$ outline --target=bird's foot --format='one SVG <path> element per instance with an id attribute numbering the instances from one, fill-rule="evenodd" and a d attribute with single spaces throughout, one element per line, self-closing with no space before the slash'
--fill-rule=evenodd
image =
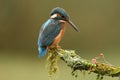
<path id="1" fill-rule="evenodd" d="M 53 46 L 48 46 L 48 49 L 51 50 L 60 50 L 62 48 L 58 45 L 51 45 Z"/>

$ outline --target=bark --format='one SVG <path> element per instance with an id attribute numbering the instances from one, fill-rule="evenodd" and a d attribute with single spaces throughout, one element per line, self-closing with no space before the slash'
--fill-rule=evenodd
<path id="1" fill-rule="evenodd" d="M 77 54 L 74 50 L 70 50 L 56 49 L 51 49 L 53 50 L 49 50 L 50 56 L 49 54 L 48 59 L 50 63 L 50 68 L 49 72 L 51 76 L 53 72 L 54 74 L 57 70 L 57 59 L 59 58 L 63 60 L 67 65 L 69 67 L 71 67 L 72 71 L 72 75 L 76 77 L 77 77 L 77 74 L 75 74 L 75 71 L 79 70 L 80 71 L 84 71 L 82 70 L 86 71 L 89 71 L 91 73 L 96 73 L 97 75 L 97 80 L 102 80 L 103 78 L 103 76 L 119 77 L 120 77 L 120 67 L 115 66 L 105 63 L 101 63 L 95 62 L 97 63 L 92 63 L 91 61 L 84 59 L 78 55 Z"/>

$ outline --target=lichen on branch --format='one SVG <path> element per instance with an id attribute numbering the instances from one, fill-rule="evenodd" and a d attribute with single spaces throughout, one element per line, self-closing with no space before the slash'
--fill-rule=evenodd
<path id="1" fill-rule="evenodd" d="M 56 49 L 51 49 L 53 50 L 49 50 L 50 56 L 49 54 L 48 59 L 51 65 L 50 64 L 50 68 L 49 72 L 51 76 L 53 72 L 54 74 L 57 70 L 57 59 L 59 58 L 63 60 L 67 65 L 69 68 L 70 66 L 72 70 L 72 74 L 73 76 L 77 76 L 74 72 L 78 70 L 83 71 L 81 70 L 92 72 L 97 74 L 97 80 L 102 80 L 103 78 L 103 76 L 119 77 L 120 77 L 120 67 L 115 66 L 107 64 L 108 63 L 100 63 L 96 62 L 98 63 L 93 63 L 90 61 L 82 58 L 78 55 L 76 53 L 74 50 L 70 50 Z"/>

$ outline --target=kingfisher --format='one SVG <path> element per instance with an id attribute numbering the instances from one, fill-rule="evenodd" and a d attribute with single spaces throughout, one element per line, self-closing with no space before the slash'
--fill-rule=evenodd
<path id="1" fill-rule="evenodd" d="M 63 9 L 59 7 L 57 7 L 53 9 L 52 10 L 50 13 L 50 17 L 42 26 L 40 30 L 39 36 L 38 39 L 38 45 L 39 57 L 41 57 L 45 56 L 47 52 L 47 48 L 54 48 L 58 49 L 59 47 L 58 43 L 59 43 L 64 34 L 66 26 L 66 23 L 69 23 L 78 33 L 79 31 L 78 29 L 70 19 L 69 14 Z"/>

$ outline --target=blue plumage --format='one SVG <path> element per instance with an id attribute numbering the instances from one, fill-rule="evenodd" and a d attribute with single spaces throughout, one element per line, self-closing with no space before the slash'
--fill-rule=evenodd
<path id="1" fill-rule="evenodd" d="M 59 33 L 62 28 L 62 24 L 59 20 L 49 19 L 48 20 L 48 21 L 44 23 L 40 31 L 39 37 L 38 40 L 38 45 L 39 49 L 38 47 L 39 53 L 39 57 L 41 57 L 45 55 L 47 51 L 46 50 L 47 46 L 50 46 L 53 42 L 56 37 Z"/>
<path id="2" fill-rule="evenodd" d="M 45 56 L 47 51 L 46 48 L 49 46 L 59 45 L 58 44 L 62 37 L 64 33 L 65 29 L 64 27 L 65 27 L 63 23 L 67 22 L 68 23 L 78 32 L 79 31 L 75 25 L 74 25 L 70 19 L 69 15 L 67 13 L 64 9 L 57 7 L 53 9 L 50 14 L 50 19 L 49 19 L 43 24 L 41 29 L 40 32 L 38 40 L 38 45 L 39 57 L 41 57 Z M 55 44 L 52 44 L 53 43 Z"/>
<path id="3" fill-rule="evenodd" d="M 41 57 L 45 56 L 47 51 L 46 48 L 47 47 L 40 47 L 38 48 L 39 52 L 39 57 Z"/>

